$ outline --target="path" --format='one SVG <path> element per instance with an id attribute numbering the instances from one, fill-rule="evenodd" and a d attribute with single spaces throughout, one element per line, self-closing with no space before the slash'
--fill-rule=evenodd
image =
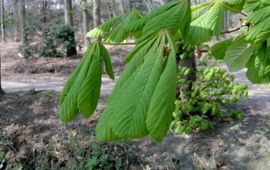
<path id="1" fill-rule="evenodd" d="M 2 82 L 2 86 L 5 92 L 7 93 L 11 93 L 21 91 L 28 91 L 34 89 L 38 91 L 43 90 L 50 90 L 61 91 L 63 88 L 64 83 L 62 82 L 42 82 L 42 83 L 30 81 L 18 82 L 11 81 L 7 81 L 3 80 Z M 115 84 L 116 83 L 112 80 L 106 77 L 104 77 L 102 78 L 101 97 L 107 97 L 110 93 Z"/>

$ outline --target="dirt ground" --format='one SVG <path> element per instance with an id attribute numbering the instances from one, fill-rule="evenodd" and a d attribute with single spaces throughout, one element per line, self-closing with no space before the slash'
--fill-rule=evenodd
<path id="1" fill-rule="evenodd" d="M 72 58 L 46 58 L 38 57 L 26 58 L 22 58 L 18 50 L 19 43 L 15 42 L 6 42 L 0 44 L 0 51 L 2 58 L 2 79 L 9 81 L 18 81 L 25 82 L 30 81 L 43 82 L 54 81 L 56 82 L 65 81 L 79 63 L 82 56 L 82 51 L 79 51 L 77 56 Z M 120 47 L 106 46 L 110 53 L 112 58 L 112 62 L 114 69 L 116 75 L 120 74 L 123 69 L 124 65 L 123 59 L 126 54 L 132 49 L 132 46 L 122 46 Z"/>
<path id="2" fill-rule="evenodd" d="M 249 84 L 250 92 L 250 100 L 242 101 L 235 107 L 242 109 L 245 113 L 244 120 L 239 122 L 231 120 L 227 122 L 218 122 L 214 129 L 205 133 L 200 132 L 192 135 L 178 136 L 169 133 L 162 143 L 157 143 L 148 138 L 137 141 L 110 143 L 105 144 L 95 141 L 94 128 L 99 115 L 106 103 L 105 99 L 101 100 L 94 116 L 90 119 L 81 118 L 67 125 L 61 124 L 58 119 L 58 103 L 59 93 L 54 91 L 35 91 L 11 93 L 0 97 L 0 168 L 2 160 L 6 160 L 3 164 L 7 164 L 7 169 L 89 169 L 93 167 L 97 169 L 182 169 L 186 170 L 199 169 L 227 169 L 238 170 L 247 169 L 266 170 L 270 169 L 270 99 L 270 92 L 269 87 L 256 86 Z M 64 81 L 79 62 L 79 57 L 70 59 L 64 58 L 34 58 L 26 59 L 18 57 L 17 43 L 7 43 L 1 48 L 2 56 L 3 76 L 4 80 L 19 81 L 35 81 L 39 82 L 56 81 Z M 131 47 L 122 47 L 118 48 L 108 47 L 113 57 L 113 62 L 117 72 L 120 73 L 124 66 L 122 58 Z M 243 73 L 239 73 L 237 81 L 246 82 Z"/>

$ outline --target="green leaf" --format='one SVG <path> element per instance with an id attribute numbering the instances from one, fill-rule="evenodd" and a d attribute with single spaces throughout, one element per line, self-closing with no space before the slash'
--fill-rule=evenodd
<path id="1" fill-rule="evenodd" d="M 175 34 L 180 28 L 181 33 L 184 34 L 188 29 L 191 16 L 190 8 L 189 4 L 187 0 L 183 0 L 181 1 L 174 1 L 163 6 L 155 10 L 151 13 L 145 17 L 145 25 L 143 29 L 143 35 L 153 34 L 162 29 L 168 30 L 171 34 Z"/>
<path id="2" fill-rule="evenodd" d="M 269 83 L 270 81 L 270 48 L 268 47 L 267 46 L 267 42 L 264 42 L 258 51 L 257 54 L 252 57 L 247 66 L 248 67 L 247 76 L 251 82 L 256 83 Z"/>
<path id="3" fill-rule="evenodd" d="M 60 111 L 60 120 L 66 122 L 73 120 L 77 115 L 78 113 L 77 100 L 79 88 L 87 74 L 91 61 L 91 57 L 94 47 L 94 46 L 88 48 L 83 57 L 83 59 L 79 66 L 77 66 L 77 68 L 65 85 L 61 96 L 60 106 L 61 104 Z"/>
<path id="4" fill-rule="evenodd" d="M 100 92 L 102 73 L 100 59 L 100 52 L 98 47 L 97 50 L 93 53 L 92 57 L 92 61 L 89 69 L 87 75 L 83 81 L 79 89 L 77 102 L 79 111 L 86 117 L 87 117 L 91 116 L 94 112 L 97 106 L 100 94 Z"/>
<path id="5" fill-rule="evenodd" d="M 191 44 L 200 44 L 207 41 L 211 39 L 212 35 L 211 29 L 207 26 L 209 26 L 208 23 L 207 13 L 203 14 L 203 15 L 192 22 L 189 31 L 189 33 L 185 35 L 183 35 L 187 37 L 185 39 Z"/>
<path id="6" fill-rule="evenodd" d="M 196 20 L 198 18 L 209 10 L 213 4 L 213 2 L 203 2 L 205 3 L 201 3 L 196 5 L 191 6 L 192 21 Z"/>
<path id="7" fill-rule="evenodd" d="M 270 17 L 270 6 L 266 6 L 268 7 L 265 7 L 259 10 L 252 13 L 246 17 L 246 20 L 252 23 L 252 24 L 256 24 L 255 25 L 261 22 Z"/>
<path id="8" fill-rule="evenodd" d="M 131 12 L 124 17 L 123 18 L 123 19 L 116 27 L 112 29 L 111 33 L 107 36 L 105 41 L 108 42 L 112 42 L 119 43 L 128 38 L 129 36 L 134 35 L 138 35 L 137 33 L 141 31 L 143 27 L 144 23 L 142 15 L 136 10 L 132 10 Z"/>
<path id="9" fill-rule="evenodd" d="M 231 44 L 233 40 L 233 38 L 229 39 L 228 39 L 224 41 L 217 43 L 211 47 L 211 52 L 210 50 L 211 55 L 215 57 L 218 60 L 223 60 L 227 49 Z"/>
<path id="10" fill-rule="evenodd" d="M 245 4 L 245 1 L 247 0 L 226 0 L 224 1 L 225 5 L 225 9 L 226 8 L 231 11 L 236 13 L 241 12 Z"/>
<path id="11" fill-rule="evenodd" d="M 153 134 L 153 138 L 157 140 L 161 140 L 167 131 L 167 124 L 165 123 L 166 128 L 162 126 L 162 132 L 159 137 L 156 133 L 160 129 L 154 129 L 152 121 L 150 126 L 151 130 L 147 129 L 146 124 L 146 117 L 152 102 L 152 97 L 160 95 L 156 91 L 162 91 L 161 86 L 169 83 L 169 87 L 175 94 L 176 86 L 173 90 L 169 80 L 175 80 L 176 85 L 176 74 L 171 74 L 173 69 L 176 73 L 176 64 L 172 67 L 171 63 L 171 72 L 167 71 L 170 66 L 166 67 L 168 61 L 166 58 L 169 56 L 164 56 L 164 47 L 168 48 L 171 60 L 175 60 L 175 55 L 173 43 L 168 43 L 170 37 L 168 31 L 163 30 L 158 33 L 157 36 L 153 36 L 152 39 L 148 39 L 146 45 L 140 49 L 138 49 L 131 53 L 134 56 L 130 58 L 127 68 L 123 73 L 118 81 L 108 102 L 107 107 L 102 114 L 96 128 L 97 139 L 105 141 L 109 141 L 118 139 L 131 139 L 143 137 L 150 133 Z M 168 95 L 168 91 L 166 91 L 166 103 L 165 100 L 160 104 L 169 110 L 165 113 L 165 108 L 161 113 L 163 114 L 156 113 L 156 119 L 163 119 L 164 114 L 171 115 L 173 111 L 170 106 L 174 106 L 175 95 L 174 94 L 173 99 L 167 99 L 172 95 Z M 159 121 L 156 127 L 160 127 Z M 155 112 L 154 108 L 151 109 Z"/>
<path id="12" fill-rule="evenodd" d="M 247 40 L 257 44 L 261 43 L 268 39 L 270 36 L 270 23 L 269 25 L 270 19 L 270 5 L 266 7 L 263 7 L 259 10 L 256 11 L 252 13 L 247 17 L 247 21 L 251 22 L 253 24 L 251 28 L 248 31 L 246 37 Z"/>
<path id="13" fill-rule="evenodd" d="M 224 60 L 227 65 L 229 68 L 229 70 L 233 72 L 238 71 L 246 67 L 247 64 L 249 60 L 253 53 L 253 50 L 251 44 L 248 43 L 244 40 L 236 40 L 238 41 L 234 41 L 228 48 L 225 54 Z"/>
<path id="14" fill-rule="evenodd" d="M 104 46 L 103 44 L 99 43 L 99 47 L 102 58 L 104 62 L 106 71 L 107 73 L 111 79 L 114 79 L 114 73 L 111 61 L 111 58 L 107 50 Z"/>
<path id="15" fill-rule="evenodd" d="M 100 93 L 101 81 L 101 74 L 102 76 L 101 68 L 100 51 L 99 45 L 95 43 L 90 47 L 87 50 L 83 56 L 82 62 L 77 67 L 75 71 L 65 85 L 62 94 L 60 102 L 60 120 L 65 122 L 73 120 L 77 115 L 80 110 L 84 115 L 88 117 L 94 112 L 97 105 Z"/>
<path id="16" fill-rule="evenodd" d="M 103 37 L 107 36 L 116 25 L 118 25 L 118 23 L 122 20 L 124 16 L 119 16 L 114 18 L 113 18 L 102 24 L 96 28 L 95 28 L 92 30 L 88 32 L 86 36 L 90 38 L 96 38 Z"/>
<path id="17" fill-rule="evenodd" d="M 262 8 L 266 6 L 269 6 L 270 5 L 270 1 L 268 0 L 246 0 L 244 7 L 244 11 L 250 12 L 255 11 Z"/>
<path id="18" fill-rule="evenodd" d="M 163 50 L 157 48 L 158 43 L 154 45 L 157 47 L 153 47 L 147 54 L 148 58 L 143 64 L 138 71 L 132 82 L 123 89 L 117 100 L 117 105 L 114 110 L 115 113 L 111 119 L 113 123 L 112 127 L 114 135 L 120 136 L 125 139 L 136 138 L 140 138 L 148 134 L 148 129 L 147 131 L 145 123 L 146 117 L 146 113 L 148 109 L 153 92 L 157 83 L 158 83 L 160 75 L 162 71 L 163 59 L 161 55 L 163 54 Z M 158 49 L 158 53 L 154 52 Z"/>
<path id="19" fill-rule="evenodd" d="M 134 79 L 141 67 L 144 61 L 144 57 L 152 47 L 157 40 L 157 36 L 153 36 L 153 37 L 148 39 L 141 43 L 144 45 L 138 44 L 136 47 L 128 56 L 129 62 L 127 66 L 124 71 L 123 71 L 114 88 L 108 100 L 107 105 L 98 122 L 96 128 L 96 136 L 98 140 L 105 141 L 112 141 L 117 140 L 122 138 L 116 136 L 112 131 L 112 126 L 113 122 L 111 120 L 112 116 L 115 112 L 114 111 L 115 107 L 117 107 L 117 103 L 119 94 L 121 91 L 121 89 L 124 89 L 128 87 Z"/>
<path id="20" fill-rule="evenodd" d="M 175 53 L 172 52 L 168 57 L 167 62 L 165 68 L 155 89 L 153 96 L 152 96 L 150 105 L 147 114 L 146 125 L 147 123 L 147 129 L 149 130 L 151 137 L 157 141 L 162 141 L 162 140 L 165 136 L 166 135 L 172 121 L 172 114 L 174 110 L 175 106 L 174 104 L 176 97 L 176 82 L 177 84 Z"/>
<path id="21" fill-rule="evenodd" d="M 213 31 L 216 36 L 219 36 L 222 30 L 223 26 L 224 11 L 223 2 L 221 1 L 217 1 L 213 6 L 208 12 L 208 23 L 209 28 Z"/>

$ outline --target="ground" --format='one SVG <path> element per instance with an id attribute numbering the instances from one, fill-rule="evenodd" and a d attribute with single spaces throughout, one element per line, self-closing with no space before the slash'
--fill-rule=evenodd
<path id="1" fill-rule="evenodd" d="M 91 119 L 80 118 L 71 124 L 65 125 L 58 121 L 58 104 L 59 92 L 65 80 L 79 62 L 79 58 L 66 59 L 36 58 L 26 59 L 18 57 L 16 49 L 18 44 L 14 43 L 6 43 L 2 53 L 4 88 L 9 93 L 0 97 L 0 163 L 5 158 L 8 169 L 46 169 L 83 169 L 111 167 L 106 169 L 214 169 L 256 169 L 265 170 L 270 169 L 270 122 L 270 89 L 266 86 L 259 86 L 248 83 L 243 72 L 236 73 L 237 81 L 247 83 L 250 90 L 250 99 L 241 101 L 236 107 L 242 109 L 245 114 L 244 120 L 239 122 L 231 120 L 217 123 L 214 129 L 204 133 L 199 132 L 192 135 L 178 136 L 169 133 L 162 143 L 157 143 L 148 138 L 142 140 L 104 144 L 96 141 L 94 133 L 95 125 L 100 112 L 104 109 L 107 96 L 114 83 L 104 76 L 103 96 L 95 114 Z M 124 66 L 121 58 L 131 47 L 117 48 L 108 47 L 114 58 L 114 65 L 120 73 Z"/>

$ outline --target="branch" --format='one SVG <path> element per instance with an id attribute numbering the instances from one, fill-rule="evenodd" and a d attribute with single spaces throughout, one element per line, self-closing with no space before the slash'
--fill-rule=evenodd
<path id="1" fill-rule="evenodd" d="M 240 14 L 244 16 L 248 16 L 249 15 L 243 12 L 240 12 Z"/>
<path id="2" fill-rule="evenodd" d="M 127 43 L 107 43 L 103 42 L 104 45 L 135 45 L 136 43 L 135 42 Z"/>
<path id="3" fill-rule="evenodd" d="M 236 27 L 238 28 L 233 28 L 233 29 L 222 32 L 220 33 L 223 34 L 229 34 L 240 30 L 241 27 Z"/>

